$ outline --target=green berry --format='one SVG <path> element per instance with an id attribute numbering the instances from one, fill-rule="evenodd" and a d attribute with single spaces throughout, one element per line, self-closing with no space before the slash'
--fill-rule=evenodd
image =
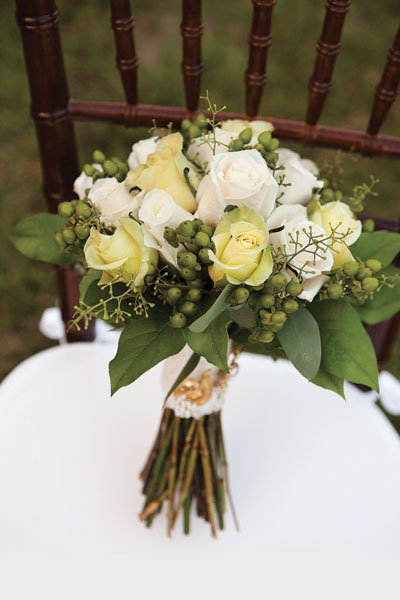
<path id="1" fill-rule="evenodd" d="M 244 287 L 237 287 L 234 292 L 233 295 L 234 299 L 238 305 L 239 304 L 246 302 L 248 300 L 250 293 L 248 289 Z"/>
<path id="2" fill-rule="evenodd" d="M 252 136 L 252 131 L 250 127 L 247 127 L 240 132 L 239 137 L 243 144 L 248 144 L 251 142 Z"/>
<path id="3" fill-rule="evenodd" d="M 212 262 L 209 257 L 209 249 L 207 248 L 202 248 L 198 253 L 198 260 L 203 264 L 207 265 L 212 264 Z"/>
<path id="4" fill-rule="evenodd" d="M 176 287 L 172 287 L 168 289 L 167 294 L 167 301 L 170 305 L 174 305 L 175 304 L 181 299 L 182 295 L 182 291 L 180 288 Z"/>
<path id="5" fill-rule="evenodd" d="M 374 259 L 368 259 L 365 264 L 367 268 L 371 269 L 372 272 L 375 273 L 380 271 L 383 267 L 382 263 L 378 260 Z"/>
<path id="6" fill-rule="evenodd" d="M 184 267 L 195 267 L 197 264 L 197 257 L 194 253 L 186 251 L 179 251 L 177 257 L 178 265 Z"/>
<path id="7" fill-rule="evenodd" d="M 341 201 L 343 199 L 343 195 L 342 191 L 338 190 L 335 190 L 334 195 L 335 193 L 335 198 L 333 198 L 337 201 Z"/>
<path id="8" fill-rule="evenodd" d="M 302 292 L 303 291 L 303 287 L 301 283 L 295 280 L 291 280 L 286 286 L 286 290 L 291 296 L 295 297 L 299 296 Z"/>
<path id="9" fill-rule="evenodd" d="M 210 239 L 209 235 L 208 235 L 202 231 L 198 231 L 195 235 L 194 240 L 196 244 L 200 247 L 205 248 L 209 247 L 210 243 Z"/>
<path id="10" fill-rule="evenodd" d="M 279 140 L 276 138 L 272 138 L 269 144 L 268 143 L 268 148 L 270 152 L 275 152 L 275 151 L 279 146 Z"/>
<path id="11" fill-rule="evenodd" d="M 170 317 L 170 318 L 169 322 L 171 327 L 179 329 L 185 327 L 187 321 L 186 316 L 181 312 L 179 312 Z"/>
<path id="12" fill-rule="evenodd" d="M 89 236 L 90 230 L 88 225 L 86 224 L 78 223 L 75 227 L 75 232 L 77 236 L 80 240 L 84 240 L 88 238 Z"/>
<path id="13" fill-rule="evenodd" d="M 189 131 L 190 128 L 192 124 L 190 120 L 188 119 L 183 119 L 181 122 L 181 129 L 184 131 Z"/>
<path id="14" fill-rule="evenodd" d="M 199 248 L 195 242 L 191 239 L 189 240 L 191 241 L 185 241 L 185 244 L 188 251 L 193 253 L 196 254 L 199 252 Z"/>
<path id="15" fill-rule="evenodd" d="M 204 282 L 200 277 L 196 277 L 196 279 L 192 280 L 191 280 L 190 284 L 195 288 L 200 288 L 204 287 Z"/>
<path id="16" fill-rule="evenodd" d="M 258 141 L 262 146 L 263 148 L 267 148 L 269 149 L 272 137 L 271 134 L 271 132 L 267 131 L 263 131 L 265 132 L 260 133 L 258 137 Z"/>
<path id="17" fill-rule="evenodd" d="M 239 151 L 243 149 L 243 141 L 239 138 L 232 140 L 229 145 L 229 148 L 233 151 Z"/>
<path id="18" fill-rule="evenodd" d="M 175 230 L 170 227 L 166 227 L 164 230 L 164 238 L 167 242 L 171 243 L 175 243 L 176 241 L 176 234 Z"/>
<path id="19" fill-rule="evenodd" d="M 282 307 L 285 313 L 290 314 L 291 314 L 297 311 L 299 307 L 299 304 L 293 299 L 288 299 L 283 302 L 283 306 Z"/>
<path id="20" fill-rule="evenodd" d="M 327 202 L 334 201 L 335 197 L 335 191 L 329 188 L 326 188 L 322 190 L 321 195 L 322 199 Z"/>
<path id="21" fill-rule="evenodd" d="M 184 279 L 188 281 L 192 281 L 196 279 L 197 278 L 197 274 L 195 270 L 193 268 L 187 267 L 183 267 L 181 270 L 181 274 L 183 278 Z"/>
<path id="22" fill-rule="evenodd" d="M 196 231 L 203 225 L 203 221 L 201 219 L 197 218 L 191 221 L 191 222 L 193 226 L 195 232 Z"/>
<path id="23" fill-rule="evenodd" d="M 258 143 L 255 145 L 255 149 L 261 153 L 263 155 L 265 155 L 265 149 L 263 145 L 259 143 Z"/>
<path id="24" fill-rule="evenodd" d="M 195 119 L 195 123 L 198 127 L 203 128 L 207 126 L 207 119 L 204 114 L 201 114 L 201 113 L 197 115 Z"/>
<path id="25" fill-rule="evenodd" d="M 196 314 L 198 309 L 195 303 L 191 301 L 187 300 L 188 301 L 183 302 L 181 306 L 180 305 L 180 310 L 184 315 L 188 316 L 192 316 Z"/>
<path id="26" fill-rule="evenodd" d="M 199 231 L 202 232 L 206 233 L 210 238 L 213 236 L 214 232 L 214 228 L 208 225 L 204 225 L 204 224 L 199 227 Z"/>
<path id="27" fill-rule="evenodd" d="M 96 170 L 94 166 L 90 164 L 85 164 L 83 167 L 83 172 L 89 177 L 93 177 L 94 173 L 95 175 Z"/>
<path id="28" fill-rule="evenodd" d="M 270 281 L 274 287 L 275 288 L 279 291 L 284 291 L 287 285 L 287 281 L 285 277 L 281 274 L 279 273 L 275 273 L 275 274 L 271 276 Z"/>
<path id="29" fill-rule="evenodd" d="M 272 342 L 275 336 L 275 334 L 271 331 L 266 329 L 262 329 L 259 333 L 258 336 L 258 340 L 262 343 L 268 343 Z"/>
<path id="30" fill-rule="evenodd" d="M 367 277 L 362 280 L 362 286 L 364 290 L 368 292 L 372 292 L 376 290 L 379 286 L 379 282 L 377 278 L 373 277 Z"/>
<path id="31" fill-rule="evenodd" d="M 64 218 L 68 218 L 72 216 L 74 212 L 74 205 L 70 202 L 65 202 L 67 201 L 59 203 L 58 206 L 58 212 L 60 216 Z"/>
<path id="32" fill-rule="evenodd" d="M 100 163 L 102 164 L 106 159 L 106 158 L 103 152 L 99 150 L 95 150 L 93 153 L 93 159 L 95 163 Z"/>
<path id="33" fill-rule="evenodd" d="M 64 227 L 62 230 L 62 235 L 64 239 L 67 244 L 72 244 L 76 239 L 76 235 L 74 231 L 71 227 Z"/>
<path id="34" fill-rule="evenodd" d="M 187 299 L 191 301 L 192 302 L 198 302 L 201 300 L 203 293 L 200 289 L 196 288 L 193 288 L 189 290 L 187 294 Z"/>
<path id="35" fill-rule="evenodd" d="M 109 160 L 105 160 L 103 164 L 103 168 L 104 172 L 107 176 L 112 177 L 116 175 L 118 171 L 118 167 L 113 161 Z"/>
<path id="36" fill-rule="evenodd" d="M 287 317 L 286 313 L 282 311 L 277 311 L 271 315 L 271 322 L 275 325 L 280 325 L 281 327 L 285 324 Z"/>
<path id="37" fill-rule="evenodd" d="M 372 219 L 366 219 L 363 223 L 363 224 L 362 228 L 364 232 L 371 233 L 375 230 L 375 221 Z"/>
<path id="38" fill-rule="evenodd" d="M 79 217 L 86 219 L 90 218 L 92 214 L 92 212 L 91 208 L 89 204 L 85 202 L 79 202 L 76 208 L 76 215 Z"/>
<path id="39" fill-rule="evenodd" d="M 279 156 L 276 152 L 268 152 L 265 157 L 268 163 L 274 163 L 278 160 Z"/>
<path id="40" fill-rule="evenodd" d="M 261 294 L 263 295 L 259 296 L 259 300 L 260 306 L 265 309 L 271 308 L 275 303 L 275 298 L 273 295 L 269 294 Z"/>
<path id="41" fill-rule="evenodd" d="M 343 287 L 339 284 L 335 283 L 331 283 L 333 284 L 328 285 L 327 290 L 328 295 L 330 299 L 335 300 L 337 300 L 341 298 L 343 294 Z"/>
<path id="42" fill-rule="evenodd" d="M 188 132 L 190 137 L 193 138 L 197 137 L 201 135 L 201 131 L 198 125 L 194 124 L 192 124 L 189 129 Z"/>
<path id="43" fill-rule="evenodd" d="M 357 270 L 356 277 L 359 281 L 361 281 L 367 277 L 369 277 L 372 275 L 372 271 L 370 268 L 364 267 L 362 267 Z"/>
<path id="44" fill-rule="evenodd" d="M 178 234 L 184 237 L 189 237 L 193 236 L 194 232 L 192 221 L 188 220 L 186 220 L 181 223 L 176 230 Z"/>
<path id="45" fill-rule="evenodd" d="M 357 262 L 353 261 L 348 261 L 344 263 L 342 268 L 343 272 L 346 276 L 353 277 L 357 272 L 359 268 L 359 266 Z"/>
<path id="46" fill-rule="evenodd" d="M 59 248 L 64 249 L 66 246 L 67 245 L 61 232 L 56 232 L 55 235 L 55 241 L 57 245 Z"/>

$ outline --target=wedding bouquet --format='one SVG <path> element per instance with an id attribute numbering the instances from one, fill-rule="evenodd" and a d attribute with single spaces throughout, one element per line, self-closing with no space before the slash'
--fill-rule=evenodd
<path id="1" fill-rule="evenodd" d="M 127 160 L 106 157 L 99 149 L 93 153 L 93 164 L 85 165 L 73 188 L 78 198 L 58 205 L 58 215 L 45 213 L 26 218 L 11 231 L 11 241 L 24 255 L 58 264 L 73 264 L 81 274 L 80 301 L 69 327 L 86 327 L 92 317 L 102 318 L 121 330 L 117 352 L 109 367 L 112 395 L 164 359 L 165 406 L 157 436 L 141 475 L 145 499 L 140 518 L 149 526 L 166 502 L 169 534 L 182 510 L 184 517 L 184 532 L 188 532 L 192 504 L 196 503 L 197 513 L 210 523 L 212 534 L 224 526 L 226 499 L 230 500 L 221 416 L 227 383 L 242 350 L 288 360 L 312 383 L 343 395 L 344 380 L 378 389 L 378 371 L 374 349 L 362 323 L 375 323 L 394 315 L 400 307 L 399 270 L 390 264 L 400 249 L 400 234 L 375 230 L 371 219 L 362 224 L 356 215 L 368 194 L 374 194 L 374 180 L 357 186 L 346 196 L 337 187 L 330 168 L 321 174 L 315 163 L 286 148 L 281 148 L 270 123 L 263 121 L 222 120 L 207 96 L 208 116 L 199 113 L 193 121 L 184 118 L 179 132 L 153 128 L 151 137 L 135 143 Z"/>

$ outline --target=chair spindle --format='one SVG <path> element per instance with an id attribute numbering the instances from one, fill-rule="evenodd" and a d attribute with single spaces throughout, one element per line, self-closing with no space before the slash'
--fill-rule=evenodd
<path id="1" fill-rule="evenodd" d="M 201 0 L 182 0 L 182 13 L 181 32 L 183 43 L 183 51 L 182 72 L 183 76 L 186 102 L 186 106 L 189 111 L 196 111 L 198 107 L 200 88 L 201 75 L 203 71 L 203 66 L 201 48 L 201 38 L 203 30 L 201 7 Z"/>
<path id="2" fill-rule="evenodd" d="M 31 97 L 31 113 L 35 122 L 41 160 L 44 193 L 50 212 L 57 212 L 57 206 L 60 201 L 71 200 L 73 183 L 79 172 L 78 160 L 73 123 L 69 118 L 68 109 L 69 95 L 58 26 L 59 16 L 54 0 L 42 0 L 34 2 L 27 0 L 16 0 L 16 16 L 21 32 Z M 70 320 L 74 312 L 78 290 L 78 284 L 73 270 L 69 267 L 58 269 L 58 278 L 62 304 L 62 311 L 65 322 Z M 93 339 L 93 326 L 89 330 L 73 331 L 67 334 L 68 341 L 88 340 Z M 68 297 L 62 292 L 68 288 L 72 291 Z"/>
<path id="3" fill-rule="evenodd" d="M 258 113 L 264 87 L 267 80 L 266 68 L 268 48 L 271 42 L 271 36 L 270 32 L 273 8 L 277 0 L 252 0 L 253 4 L 253 13 L 251 30 L 248 39 L 250 48 L 249 53 L 248 66 L 245 73 L 246 95 L 246 114 L 250 117 L 255 117 Z"/>
<path id="4" fill-rule="evenodd" d="M 377 134 L 381 127 L 392 104 L 395 101 L 400 80 L 400 25 L 392 47 L 390 47 L 385 68 L 380 81 L 375 91 L 375 97 L 367 131 L 373 135 Z"/>
<path id="5" fill-rule="evenodd" d="M 350 8 L 351 0 L 327 0 L 326 5 L 326 12 L 322 32 L 317 44 L 317 53 L 313 73 L 309 81 L 309 94 L 306 118 L 306 123 L 310 125 L 314 125 L 318 122 L 327 96 L 332 86 L 331 81 L 337 55 L 339 54 L 341 47 L 341 35 L 345 17 Z"/>
<path id="6" fill-rule="evenodd" d="M 133 105 L 137 104 L 137 78 L 138 60 L 136 54 L 133 34 L 134 24 L 134 20 L 131 13 L 129 0 L 111 0 L 111 21 L 114 35 L 117 54 L 116 61 L 120 73 L 125 94 L 128 104 Z"/>

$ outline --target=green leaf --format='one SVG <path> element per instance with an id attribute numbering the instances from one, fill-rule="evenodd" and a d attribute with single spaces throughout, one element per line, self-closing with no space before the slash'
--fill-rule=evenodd
<path id="1" fill-rule="evenodd" d="M 257 326 L 257 316 L 255 312 L 246 306 L 239 306 L 237 307 L 231 307 L 229 310 L 231 320 L 240 326 L 250 330 Z"/>
<path id="2" fill-rule="evenodd" d="M 17 250 L 29 258 L 60 265 L 77 263 L 78 258 L 76 254 L 72 254 L 68 255 L 56 245 L 54 236 L 56 232 L 61 230 L 65 222 L 63 218 L 57 214 L 45 213 L 39 213 L 22 220 L 13 227 L 9 235 L 10 240 Z"/>
<path id="3" fill-rule="evenodd" d="M 326 371 L 338 377 L 352 382 L 366 385 L 379 391 L 377 362 L 374 349 L 370 339 L 354 307 L 344 300 L 327 300 L 319 302 L 311 303 L 310 309 L 319 326 L 321 336 L 322 352 L 321 368 Z"/>
<path id="4" fill-rule="evenodd" d="M 183 334 L 188 344 L 195 353 L 205 357 L 208 362 L 215 365 L 220 369 L 226 372 L 228 371 L 227 357 L 229 337 L 227 331 L 227 326 L 230 320 L 229 313 L 226 309 L 213 320 L 205 330 L 199 333 L 195 333 L 187 329 L 183 329 Z"/>
<path id="5" fill-rule="evenodd" d="M 344 390 L 344 380 L 332 374 L 327 372 L 320 368 L 317 374 L 311 382 L 316 385 L 326 389 L 331 390 L 335 392 L 345 399 Z"/>
<path id="6" fill-rule="evenodd" d="M 82 278 L 79 284 L 80 297 L 83 301 L 87 291 L 89 287 L 93 282 L 97 282 L 101 277 L 102 273 L 100 271 L 93 269 L 89 269 L 86 273 Z"/>
<path id="7" fill-rule="evenodd" d="M 178 353 L 185 346 L 185 340 L 180 329 L 175 329 L 169 326 L 169 315 L 153 310 L 147 319 L 132 320 L 125 328 L 121 334 L 116 355 L 109 365 L 109 370 L 111 382 L 111 390 L 112 394 L 122 387 L 126 386 L 138 379 L 141 375 L 163 360 Z"/>
<path id="8" fill-rule="evenodd" d="M 389 318 L 396 314 L 400 311 L 400 282 L 390 287 L 384 286 L 379 292 L 375 293 L 374 298 L 370 301 L 360 306 L 357 306 L 356 309 L 362 321 L 372 325 Z M 389 276 L 395 275 L 396 274 L 400 276 L 400 269 L 393 266 L 389 266 L 381 272 Z"/>
<path id="9" fill-rule="evenodd" d="M 164 404 L 168 399 L 173 392 L 180 384 L 185 379 L 194 371 L 200 359 L 200 355 L 193 353 L 181 371 L 171 387 L 165 397 Z"/>
<path id="10" fill-rule="evenodd" d="M 320 366 L 321 358 L 321 344 L 320 335 L 317 323 L 311 314 L 304 308 L 300 308 L 297 312 L 288 315 L 287 320 L 284 326 L 277 334 L 279 340 L 287 356 L 297 370 L 309 380 L 311 380 L 316 376 Z"/>
<path id="11" fill-rule="evenodd" d="M 359 258 L 364 261 L 373 258 L 381 261 L 384 267 L 390 264 L 395 257 L 400 251 L 400 234 L 394 232 L 382 231 L 376 231 L 378 232 L 371 233 L 363 232 L 359 238 L 350 248 L 351 251 L 354 257 Z"/>
<path id="12" fill-rule="evenodd" d="M 190 331 L 196 333 L 200 333 L 204 331 L 218 315 L 225 311 L 229 306 L 226 301 L 231 293 L 235 286 L 232 284 L 228 284 L 222 291 L 219 295 L 215 301 L 207 311 L 201 316 L 192 323 L 189 327 Z"/>

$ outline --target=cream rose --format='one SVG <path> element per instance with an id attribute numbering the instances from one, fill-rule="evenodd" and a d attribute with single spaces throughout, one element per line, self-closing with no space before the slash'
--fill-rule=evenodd
<path id="1" fill-rule="evenodd" d="M 137 196 L 130 194 L 125 182 L 118 182 L 116 178 L 105 177 L 97 180 L 93 185 L 89 192 L 88 197 L 100 212 L 100 219 L 105 225 L 117 227 L 120 217 L 127 217 L 131 212 L 136 216 L 138 208 L 138 203 Z"/>
<path id="2" fill-rule="evenodd" d="M 93 178 L 89 176 L 83 171 L 82 172 L 74 182 L 73 186 L 73 190 L 78 196 L 81 201 L 86 197 L 86 191 L 92 187 L 93 183 Z M 92 167 L 95 167 L 99 172 L 103 171 L 102 165 L 98 163 L 93 163 Z"/>
<path id="3" fill-rule="evenodd" d="M 278 157 L 277 167 L 283 166 L 285 169 L 279 169 L 275 171 L 275 176 L 278 182 L 284 175 L 283 185 L 280 186 L 280 193 L 279 202 L 282 204 L 306 204 L 310 199 L 314 188 L 320 189 L 324 186 L 323 182 L 317 179 L 318 169 L 314 162 L 310 160 L 301 158 L 300 155 L 287 148 L 277 149 Z"/>
<path id="4" fill-rule="evenodd" d="M 257 136 L 264 131 L 268 131 L 272 132 L 274 130 L 274 126 L 269 122 L 262 120 L 252 120 L 252 121 L 237 119 L 229 119 L 222 122 L 221 127 L 222 129 L 231 133 L 239 135 L 243 130 L 250 127 L 253 133 L 253 136 Z"/>
<path id="5" fill-rule="evenodd" d="M 156 145 L 157 135 L 149 138 L 140 140 L 132 145 L 132 150 L 128 158 L 128 163 L 130 170 L 134 171 L 140 164 L 146 163 L 147 158 L 150 153 L 154 153 L 156 149 Z"/>
<path id="6" fill-rule="evenodd" d="M 198 216 L 207 224 L 216 226 L 222 216 L 227 205 L 248 206 L 256 210 L 265 218 L 271 213 L 275 205 L 275 201 L 278 191 L 278 185 L 261 155 L 255 150 L 243 150 L 243 151 L 220 154 L 213 157 L 209 165 L 209 173 L 202 179 L 197 193 L 198 209 Z"/>
<path id="7" fill-rule="evenodd" d="M 280 247 L 289 257 L 289 264 L 295 271 L 300 273 L 304 279 L 312 278 L 332 269 L 333 265 L 333 257 L 331 251 L 324 245 L 319 249 L 310 237 L 316 240 L 326 239 L 326 232 L 321 226 L 309 220 L 306 208 L 300 205 L 292 205 L 288 206 L 282 205 L 275 209 L 267 222 L 270 230 L 284 226 L 280 232 L 270 233 L 270 242 L 277 251 Z"/>
<path id="8" fill-rule="evenodd" d="M 158 265 L 158 252 L 144 244 L 144 233 L 141 226 L 135 221 L 129 218 L 124 217 L 119 220 L 120 225 L 112 235 L 105 235 L 92 228 L 88 239 L 84 247 L 84 253 L 88 267 L 102 271 L 103 273 L 100 284 L 114 279 L 128 283 L 133 280 L 135 286 L 141 286 L 144 281 L 144 277 Z"/>
<path id="9" fill-rule="evenodd" d="M 209 274 L 212 280 L 219 285 L 229 282 L 237 285 L 243 283 L 256 286 L 264 282 L 272 272 L 273 263 L 271 253 L 268 247 L 268 230 L 265 222 L 261 215 L 253 209 L 247 206 L 242 206 L 225 214 L 216 228 L 212 240 L 215 246 L 215 252 L 209 250 L 209 258 L 214 262 L 209 268 Z"/>
<path id="10" fill-rule="evenodd" d="M 134 172 L 130 171 L 127 177 L 127 181 L 131 187 L 137 186 L 143 191 L 148 192 L 155 188 L 164 190 L 170 194 L 175 202 L 190 212 L 196 211 L 196 202 L 190 187 L 186 184 L 184 173 L 186 168 L 191 186 L 196 190 L 198 186 L 198 178 L 192 165 L 184 156 L 182 152 L 183 139 L 180 133 L 174 133 L 164 137 L 156 144 L 156 151 L 147 156 L 146 164 L 139 166 Z"/>
<path id="11" fill-rule="evenodd" d="M 176 256 L 178 251 L 165 241 L 164 236 L 164 230 L 167 226 L 175 229 L 182 221 L 194 219 L 193 215 L 180 206 L 175 203 L 170 195 L 163 190 L 154 189 L 143 196 L 138 215 L 144 226 L 151 235 L 153 239 L 146 237 L 145 241 L 148 245 L 157 249 L 164 258 L 169 262 L 177 266 Z"/>
<path id="12" fill-rule="evenodd" d="M 217 142 L 214 150 L 214 138 L 211 133 L 206 133 L 204 136 L 193 139 L 188 148 L 188 156 L 202 165 L 209 164 L 214 155 L 220 154 L 228 151 L 228 146 L 232 140 L 238 137 L 236 133 L 224 130 L 219 127 L 215 127 L 215 139 Z"/>
<path id="13" fill-rule="evenodd" d="M 335 267 L 340 267 L 343 263 L 354 259 L 348 247 L 352 245 L 360 236 L 362 229 L 362 223 L 355 216 L 348 205 L 340 201 L 333 201 L 323 205 L 318 204 L 316 208 L 309 218 L 323 228 L 327 235 L 330 235 L 333 229 L 339 235 L 347 234 L 342 240 L 334 242 L 331 246 Z"/>

